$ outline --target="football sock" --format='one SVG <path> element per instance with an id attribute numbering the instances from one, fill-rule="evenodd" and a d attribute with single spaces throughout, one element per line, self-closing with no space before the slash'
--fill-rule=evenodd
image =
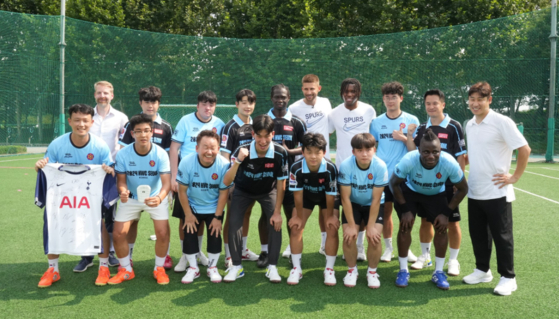
<path id="1" fill-rule="evenodd" d="M 431 242 L 425 243 L 422 242 L 420 243 L 422 255 L 428 260 L 430 259 L 430 254 Z"/>
<path id="2" fill-rule="evenodd" d="M 301 269 L 301 260 L 302 254 L 291 254 L 292 264 L 293 264 L 293 268 Z"/>
<path id="3" fill-rule="evenodd" d="M 217 266 L 218 258 L 219 260 L 220 253 L 208 253 L 208 258 L 209 260 L 208 264 L 208 268 L 210 268 L 216 266 Z"/>
<path id="4" fill-rule="evenodd" d="M 132 271 L 132 268 L 130 264 L 130 260 L 129 256 L 127 256 L 123 258 L 118 258 L 120 266 L 120 267 L 125 268 L 128 272 Z"/>
<path id="5" fill-rule="evenodd" d="M 458 256 L 459 250 L 460 249 L 454 249 L 450 248 L 450 253 L 449 260 L 456 260 Z"/>
<path id="6" fill-rule="evenodd" d="M 330 256 L 326 255 L 326 268 L 334 269 L 335 259 L 336 261 L 336 256 Z"/>
<path id="7" fill-rule="evenodd" d="M 392 243 L 392 238 L 386 238 L 384 239 L 385 245 L 385 249 L 393 250 Z"/>
<path id="8" fill-rule="evenodd" d="M 106 257 L 108 258 L 99 257 L 99 268 L 102 267 L 108 267 L 108 259 L 110 258 Z"/>
<path id="9" fill-rule="evenodd" d="M 157 267 L 162 267 L 164 266 L 165 258 L 167 257 L 158 257 L 156 254 L 155 259 L 155 264 L 154 269 L 155 271 Z"/>
<path id="10" fill-rule="evenodd" d="M 202 252 L 202 248 L 203 238 L 205 236 L 201 235 L 203 236 L 198 236 L 199 251 Z"/>
<path id="11" fill-rule="evenodd" d="M 441 258 L 437 257 L 435 258 L 436 260 L 435 267 L 435 271 L 443 271 L 443 267 L 445 262 L 445 258 Z"/>
<path id="12" fill-rule="evenodd" d="M 408 258 L 406 257 L 399 257 L 400 270 L 404 270 L 408 271 Z"/>
<path id="13" fill-rule="evenodd" d="M 246 249 L 247 251 L 247 237 L 242 237 L 242 241 L 243 253 Z"/>
<path id="14" fill-rule="evenodd" d="M 261 252 L 268 252 L 268 244 L 264 244 L 262 245 L 261 246 Z"/>
<path id="15" fill-rule="evenodd" d="M 231 256 L 229 246 L 229 244 L 227 243 L 224 244 L 225 250 L 225 256 L 226 258 L 230 258 Z"/>
<path id="16" fill-rule="evenodd" d="M 364 245 L 365 231 L 361 231 L 358 233 L 357 242 L 357 246 L 359 247 L 363 247 Z"/>
<path id="17" fill-rule="evenodd" d="M 59 272 L 58 263 L 59 259 L 57 258 L 55 259 L 48 259 L 49 267 L 50 269 L 50 267 L 54 268 L 54 272 Z"/>
<path id="18" fill-rule="evenodd" d="M 187 254 L 186 256 L 187 260 L 189 263 L 190 267 L 194 268 L 198 268 L 197 261 L 197 254 Z"/>
<path id="19" fill-rule="evenodd" d="M 321 232 L 321 247 L 324 247 L 325 245 L 326 240 L 327 236 L 327 233 L 325 232 Z"/>
<path id="20" fill-rule="evenodd" d="M 133 252 L 135 244 L 136 243 L 130 243 L 128 244 L 129 248 L 129 256 L 131 260 L 132 258 Z"/>
<path id="21" fill-rule="evenodd" d="M 373 272 L 374 274 L 377 270 L 377 268 L 374 268 L 368 267 L 368 272 Z"/>

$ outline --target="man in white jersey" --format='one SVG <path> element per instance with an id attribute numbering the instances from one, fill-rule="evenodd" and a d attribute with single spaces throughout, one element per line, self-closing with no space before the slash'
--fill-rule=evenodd
<path id="1" fill-rule="evenodd" d="M 327 142 L 325 156 L 326 159 L 330 160 L 329 138 L 328 116 L 332 109 L 331 104 L 328 98 L 320 97 L 317 95 L 321 90 L 321 88 L 318 76 L 311 74 L 306 74 L 302 80 L 302 90 L 305 97 L 297 101 L 289 106 L 289 110 L 295 115 L 305 121 L 309 132 L 319 133 L 323 135 Z M 319 251 L 320 254 L 325 255 L 325 244 L 327 235 L 324 220 L 324 214 L 318 214 L 319 225 L 321 232 L 321 245 Z"/>

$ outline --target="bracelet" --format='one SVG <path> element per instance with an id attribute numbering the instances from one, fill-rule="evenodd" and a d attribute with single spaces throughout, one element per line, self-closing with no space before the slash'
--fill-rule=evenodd
<path id="1" fill-rule="evenodd" d="M 214 214 L 214 219 L 216 219 L 220 221 L 224 220 L 223 219 L 223 215 L 218 216 Z"/>
<path id="2" fill-rule="evenodd" d="M 241 160 L 240 162 L 238 158 L 236 158 L 235 161 L 237 164 L 241 164 L 242 162 Z"/>
<path id="3" fill-rule="evenodd" d="M 162 202 L 162 200 L 160 196 L 158 195 L 155 196 L 158 197 L 160 200 L 160 205 Z"/>

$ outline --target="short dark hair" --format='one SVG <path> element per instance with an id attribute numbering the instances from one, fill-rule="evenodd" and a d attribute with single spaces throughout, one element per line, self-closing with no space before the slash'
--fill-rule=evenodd
<path id="1" fill-rule="evenodd" d="M 340 96 L 341 96 L 343 100 L 343 95 L 347 90 L 349 85 L 355 85 L 355 87 L 357 95 L 357 99 L 359 100 L 361 93 L 361 84 L 357 79 L 353 78 L 347 78 L 342 81 L 340 92 Z"/>
<path id="2" fill-rule="evenodd" d="M 251 90 L 247 89 L 241 89 L 236 95 L 236 102 L 238 102 L 242 101 L 243 97 L 245 97 L 246 96 L 249 103 L 255 103 L 256 101 L 256 97 L 255 93 Z"/>
<path id="3" fill-rule="evenodd" d="M 402 84 L 396 81 L 392 81 L 394 82 L 385 83 L 382 85 L 381 90 L 383 96 L 385 95 L 392 94 L 396 94 L 400 96 L 403 96 L 404 90 L 404 88 Z"/>
<path id="4" fill-rule="evenodd" d="M 302 143 L 302 148 L 303 152 L 311 147 L 316 147 L 325 152 L 326 152 L 327 142 L 325 138 L 322 134 L 318 133 L 308 132 L 303 136 L 301 143 Z"/>
<path id="5" fill-rule="evenodd" d="M 147 101 L 156 102 L 154 101 L 160 102 L 162 96 L 162 92 L 161 91 L 158 87 L 152 86 L 150 86 L 145 88 L 141 88 L 138 93 L 139 95 L 139 100 L 142 101 Z"/>
<path id="6" fill-rule="evenodd" d="M 484 81 L 480 82 L 478 82 L 471 86 L 468 92 L 468 97 L 475 93 L 479 93 L 482 97 L 491 97 L 492 91 L 490 84 Z"/>
<path id="7" fill-rule="evenodd" d="M 219 146 L 220 142 L 220 138 L 218 134 L 212 130 L 202 130 L 198 135 L 196 141 L 198 146 L 203 137 L 208 137 L 216 139 L 216 140 Z"/>
<path id="8" fill-rule="evenodd" d="M 274 132 L 274 123 L 273 119 L 269 116 L 265 114 L 257 116 L 253 119 L 253 122 L 252 127 L 254 132 L 257 133 L 263 130 L 267 131 L 269 133 Z"/>
<path id="9" fill-rule="evenodd" d="M 93 108 L 90 106 L 86 104 L 73 104 L 68 110 L 68 117 L 71 118 L 72 114 L 75 113 L 89 114 L 90 115 L 93 117 L 95 113 Z"/>
<path id="10" fill-rule="evenodd" d="M 432 90 L 428 90 L 424 95 L 424 102 L 427 96 L 435 95 L 439 97 L 440 102 L 445 102 L 445 96 L 443 92 L 441 90 L 437 89 L 430 89 Z"/>
<path id="11" fill-rule="evenodd" d="M 283 84 L 277 84 L 273 86 L 272 85 L 271 92 L 271 97 L 272 99 L 275 90 L 278 89 L 285 89 L 287 92 L 288 97 L 290 97 L 290 91 L 288 87 Z"/>
<path id="12" fill-rule="evenodd" d="M 374 148 L 376 144 L 376 141 L 373 135 L 369 133 L 357 133 L 351 140 L 351 145 L 353 149 L 367 149 Z"/>
<path id="13" fill-rule="evenodd" d="M 153 130 L 153 121 L 152 117 L 146 114 L 143 113 L 132 116 L 131 118 L 128 126 L 131 131 L 133 131 L 136 125 L 144 123 L 148 123 Z"/>
<path id="14" fill-rule="evenodd" d="M 199 94 L 197 98 L 198 103 L 207 103 L 205 102 L 213 103 L 217 103 L 217 98 L 216 94 L 213 91 L 207 90 L 200 93 Z"/>
<path id="15" fill-rule="evenodd" d="M 435 134 L 431 128 L 428 128 L 424 133 L 422 139 L 420 140 L 428 142 L 437 141 L 440 143 L 440 141 L 436 134 Z"/>
<path id="16" fill-rule="evenodd" d="M 302 79 L 302 83 L 319 83 L 319 77 L 317 75 L 311 74 L 306 74 Z"/>

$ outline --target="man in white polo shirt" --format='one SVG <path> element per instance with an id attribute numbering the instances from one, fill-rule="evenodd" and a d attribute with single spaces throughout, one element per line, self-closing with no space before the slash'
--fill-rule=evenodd
<path id="1" fill-rule="evenodd" d="M 518 130 L 514 122 L 509 118 L 491 110 L 490 105 L 492 101 L 491 86 L 486 82 L 478 82 L 469 89 L 468 96 L 469 107 L 474 116 L 466 125 L 468 156 L 470 166 L 468 200 L 469 229 L 476 262 L 476 268 L 473 273 L 463 278 L 464 283 L 475 284 L 492 281 L 493 277 L 490 270 L 490 264 L 492 240 L 495 244 L 497 256 L 498 272 L 502 277 L 494 290 L 494 294 L 509 295 L 517 289 L 514 270 L 514 246 L 512 228 L 512 207 L 511 203 L 515 198 L 514 191 L 512 185 L 520 179 L 526 167 L 531 150 L 526 140 Z M 517 165 L 513 174 L 509 174 L 513 150 L 518 150 Z"/>

